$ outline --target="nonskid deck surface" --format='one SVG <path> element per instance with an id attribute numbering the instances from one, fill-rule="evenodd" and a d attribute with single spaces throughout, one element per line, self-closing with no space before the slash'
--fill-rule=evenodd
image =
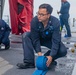
<path id="1" fill-rule="evenodd" d="M 8 50 L 1 50 L 0 53 L 0 75 L 11 75 L 9 74 L 14 75 L 32 75 L 32 74 L 36 68 L 30 69 L 18 69 L 16 65 L 17 63 L 22 62 L 23 62 L 23 53 L 21 36 L 11 35 L 10 40 L 11 38 L 12 43 L 11 41 L 11 48 Z M 68 48 L 69 46 L 68 52 L 66 56 L 58 59 L 56 60 L 57 62 L 57 66 L 52 68 L 48 71 L 46 75 L 74 75 L 76 68 L 76 49 L 74 53 L 72 51 L 71 53 L 71 48 L 75 46 L 73 44 L 76 42 L 72 43 L 72 42 L 69 44 L 68 44 L 64 41 L 62 42 L 66 45 L 67 45 Z M 48 48 L 42 46 L 42 52 L 45 53 Z M 36 58 L 37 56 L 37 54 L 35 53 Z M 74 37 L 76 37 L 75 35 Z M 73 39 L 72 37 L 71 39 Z M 62 38 L 63 40 L 63 37 Z"/>

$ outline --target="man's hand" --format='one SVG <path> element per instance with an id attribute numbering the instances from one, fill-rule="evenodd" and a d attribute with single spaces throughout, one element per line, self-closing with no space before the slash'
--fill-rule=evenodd
<path id="1" fill-rule="evenodd" d="M 42 52 L 38 52 L 38 56 L 42 56 Z"/>
<path id="2" fill-rule="evenodd" d="M 48 67 L 49 67 L 52 61 L 52 57 L 51 56 L 47 56 L 48 59 L 46 64 L 47 66 Z"/>

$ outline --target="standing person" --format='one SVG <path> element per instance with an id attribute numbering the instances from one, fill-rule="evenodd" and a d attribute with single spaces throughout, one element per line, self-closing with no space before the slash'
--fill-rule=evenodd
<path id="1" fill-rule="evenodd" d="M 61 27 L 62 29 L 64 24 L 65 26 L 67 31 L 67 35 L 64 36 L 67 37 L 71 37 L 71 32 L 70 27 L 68 22 L 69 16 L 70 3 L 66 0 L 61 0 L 61 8 L 59 12 L 56 13 L 60 14 L 58 13 L 62 14 L 60 16 Z"/>
<path id="2" fill-rule="evenodd" d="M 38 55 L 38 56 L 42 56 L 41 46 L 45 46 L 49 48 L 50 50 L 47 51 L 44 55 L 45 57 L 46 55 L 48 59 L 46 65 L 47 63 L 47 67 L 49 67 L 49 65 L 53 62 L 55 62 L 55 64 L 58 62 L 54 61 L 55 59 L 65 56 L 67 52 L 66 48 L 62 42 L 61 41 L 61 35 L 60 28 L 60 24 L 59 20 L 55 17 L 51 15 L 53 8 L 48 4 L 41 4 L 39 7 L 39 9 L 37 13 L 37 16 L 34 17 L 31 22 L 31 31 L 27 33 L 24 33 L 23 35 L 23 39 L 22 37 L 23 41 L 23 46 L 24 54 L 24 58 L 23 62 L 25 63 L 18 63 L 17 65 L 20 69 L 33 68 L 35 67 L 35 63 L 34 59 L 35 61 L 34 57 L 35 59 L 34 53 L 34 49 Z"/>
<path id="3" fill-rule="evenodd" d="M 10 44 L 9 35 L 11 30 L 9 26 L 8 26 L 4 20 L 0 19 L 0 45 L 3 44 L 5 45 L 5 49 L 9 49 L 10 48 Z"/>

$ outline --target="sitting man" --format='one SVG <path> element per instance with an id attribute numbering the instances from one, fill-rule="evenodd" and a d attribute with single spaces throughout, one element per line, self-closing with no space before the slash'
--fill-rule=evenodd
<path id="1" fill-rule="evenodd" d="M 10 44 L 9 35 L 11 30 L 9 26 L 8 26 L 4 20 L 0 19 L 0 45 L 3 44 L 5 45 L 5 49 L 9 49 L 10 48 Z"/>
<path id="2" fill-rule="evenodd" d="M 47 67 L 54 62 L 56 62 L 55 59 L 65 56 L 67 54 L 67 50 L 63 43 L 61 41 L 61 35 L 60 28 L 60 24 L 59 20 L 55 17 L 51 15 L 53 8 L 48 4 L 41 4 L 39 7 L 39 9 L 37 13 L 37 16 L 34 17 L 31 22 L 31 31 L 23 34 L 23 39 L 22 37 L 23 42 L 24 58 L 24 63 L 18 63 L 17 66 L 21 69 L 33 68 L 35 67 L 35 63 L 34 59 L 35 61 L 34 50 L 35 50 L 38 55 L 38 56 L 42 56 L 41 46 L 45 46 L 49 48 L 50 50 L 47 51 L 44 55 L 45 56 L 48 58 L 47 63 L 46 62 Z"/>

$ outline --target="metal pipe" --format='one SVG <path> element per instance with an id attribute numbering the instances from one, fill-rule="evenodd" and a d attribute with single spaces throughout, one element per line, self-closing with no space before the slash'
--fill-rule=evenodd
<path id="1" fill-rule="evenodd" d="M 75 24 L 76 19 L 74 17 L 73 20 L 73 27 L 75 27 L 74 22 Z"/>
<path id="2" fill-rule="evenodd" d="M 2 1 L 4 0 L 1 0 L 1 19 L 2 17 L 2 4 L 3 2 Z"/>

